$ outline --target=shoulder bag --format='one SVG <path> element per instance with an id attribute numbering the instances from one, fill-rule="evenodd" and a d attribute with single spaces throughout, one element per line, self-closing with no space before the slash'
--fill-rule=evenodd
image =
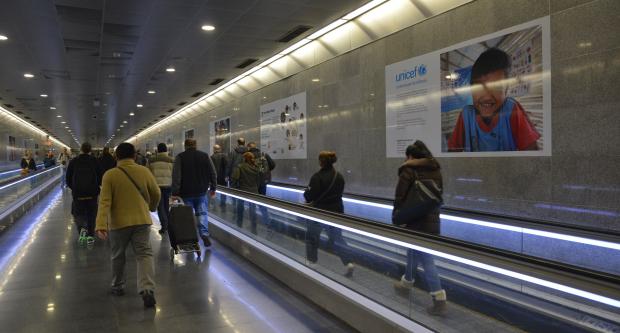
<path id="1" fill-rule="evenodd" d="M 314 207 L 316 204 L 318 202 L 323 199 L 332 188 L 335 183 L 335 181 L 337 177 L 338 172 L 334 169 L 334 175 L 330 184 L 328 187 L 318 198 L 311 202 L 305 204 L 305 205 Z"/>
<path id="2" fill-rule="evenodd" d="M 433 179 L 420 179 L 416 171 L 414 169 L 415 178 L 408 190 L 404 201 L 399 209 L 394 214 L 393 219 L 393 223 L 397 225 L 408 225 L 423 217 L 437 208 L 440 207 L 443 202 L 441 194 L 442 190 Z"/>

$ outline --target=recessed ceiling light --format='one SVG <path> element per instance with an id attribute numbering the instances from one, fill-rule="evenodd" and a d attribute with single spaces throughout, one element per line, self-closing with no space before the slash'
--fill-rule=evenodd
<path id="1" fill-rule="evenodd" d="M 128 121 L 123 121 L 124 124 L 128 123 L 126 122 Z"/>
<path id="2" fill-rule="evenodd" d="M 144 106 L 142 104 L 138 104 L 136 105 L 138 108 L 142 108 Z"/>
<path id="3" fill-rule="evenodd" d="M 320 82 L 320 79 L 318 78 L 314 78 L 313 77 L 312 82 Z"/>
<path id="4" fill-rule="evenodd" d="M 121 131 L 119 130 L 121 129 L 117 129 L 117 132 Z"/>
<path id="5" fill-rule="evenodd" d="M 125 126 L 123 125 L 118 126 L 122 128 Z"/>
<path id="6" fill-rule="evenodd" d="M 57 108 L 52 106 L 50 108 L 51 110 L 55 110 Z"/>
<path id="7" fill-rule="evenodd" d="M 130 115 L 128 116 L 133 116 L 136 114 L 132 112 L 128 114 Z"/>
<path id="8" fill-rule="evenodd" d="M 65 124 L 67 122 L 63 121 L 62 120 L 61 124 Z"/>
<path id="9" fill-rule="evenodd" d="M 34 75 L 30 73 L 25 73 L 23 76 L 26 78 L 34 78 Z"/>
<path id="10" fill-rule="evenodd" d="M 41 94 L 40 97 L 46 98 L 49 96 L 46 94 Z"/>
<path id="11" fill-rule="evenodd" d="M 62 116 L 61 115 L 57 115 L 57 118 L 61 118 Z"/>
<path id="12" fill-rule="evenodd" d="M 201 28 L 202 30 L 207 31 L 211 31 L 215 30 L 215 27 L 211 25 L 203 25 Z"/>
<path id="13" fill-rule="evenodd" d="M 65 129 L 69 129 L 69 127 L 67 126 L 65 126 Z"/>
<path id="14" fill-rule="evenodd" d="M 146 92 L 149 94 L 153 94 L 157 93 L 153 90 L 150 90 Z"/>
<path id="15" fill-rule="evenodd" d="M 169 72 L 174 72 L 176 71 L 175 68 L 171 67 L 166 68 L 166 71 Z"/>
<path id="16" fill-rule="evenodd" d="M 3 41 L 8 40 L 8 37 L 4 35 L 0 35 L 0 41 Z"/>

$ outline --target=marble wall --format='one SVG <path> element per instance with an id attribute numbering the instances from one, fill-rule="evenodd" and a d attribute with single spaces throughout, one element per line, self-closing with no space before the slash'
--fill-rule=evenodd
<path id="1" fill-rule="evenodd" d="M 240 87 L 240 92 L 218 96 L 214 101 L 153 134 L 140 138 L 139 143 L 162 141 L 169 135 L 174 134 L 175 152 L 182 148 L 181 137 L 184 128 L 195 128 L 199 146 L 206 150 L 209 144 L 209 121 L 231 115 L 234 140 L 241 135 L 249 141 L 259 141 L 259 105 L 305 91 L 308 97 L 308 160 L 280 160 L 273 176 L 275 181 L 305 186 L 318 165 L 318 151 L 326 149 L 335 150 L 339 156 L 338 168 L 346 176 L 346 192 L 388 198 L 392 197 L 401 159 L 387 159 L 385 151 L 385 65 L 406 59 L 548 15 L 551 19 L 552 132 L 553 133 L 552 157 L 441 158 L 447 206 L 620 232 L 620 122 L 616 117 L 618 108 L 613 102 L 620 88 L 620 0 L 581 1 L 577 0 L 476 0 L 388 35 L 377 34 L 371 43 L 368 39 L 376 35 L 363 29 L 339 36 L 280 65 L 273 70 L 278 78 L 245 84 L 264 84 L 258 89 Z M 331 52 L 338 56 L 326 57 L 324 52 Z"/>

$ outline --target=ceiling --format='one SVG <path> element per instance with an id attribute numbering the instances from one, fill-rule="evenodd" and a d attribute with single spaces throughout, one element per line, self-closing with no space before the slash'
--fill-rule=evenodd
<path id="1" fill-rule="evenodd" d="M 0 42 L 0 105 L 70 145 L 77 145 L 72 135 L 80 142 L 89 141 L 95 146 L 103 146 L 113 133 L 121 140 L 174 110 L 223 84 L 210 84 L 217 79 L 230 79 L 250 68 L 252 63 L 244 69 L 236 67 L 248 59 L 257 59 L 254 65 L 346 13 L 362 5 L 366 0 L 56 0 L 14 0 L 3 2 L 0 14 L 0 34 L 9 38 Z M 287 43 L 277 41 L 299 26 L 313 27 Z M 214 25 L 215 31 L 202 31 L 201 25 Z M 23 73 L 32 73 L 34 78 L 25 78 Z M 169 67 L 176 68 L 173 74 L 165 70 Z M 156 94 L 147 94 L 150 89 Z"/>

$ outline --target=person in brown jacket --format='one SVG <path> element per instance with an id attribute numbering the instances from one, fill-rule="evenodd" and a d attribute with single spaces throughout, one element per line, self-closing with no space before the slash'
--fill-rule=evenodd
<path id="1" fill-rule="evenodd" d="M 403 207 L 410 188 L 414 183 L 416 179 L 433 180 L 439 189 L 443 188 L 440 166 L 430 151 L 422 141 L 417 140 L 414 144 L 407 147 L 406 152 L 407 159 L 399 169 L 399 181 L 396 189 L 393 216 Z M 427 309 L 431 315 L 441 315 L 445 313 L 447 303 L 446 292 L 442 288 L 432 255 L 424 252 L 407 249 L 407 265 L 404 274 L 399 281 L 394 284 L 395 290 L 407 293 L 412 289 L 417 268 L 420 263 L 424 269 L 424 276 L 430 289 L 430 293 L 433 299 L 433 306 Z M 435 207 L 428 212 L 423 217 L 409 222 L 402 226 L 412 230 L 433 234 L 439 234 L 440 229 L 439 208 Z"/>
<path id="2" fill-rule="evenodd" d="M 137 264 L 137 275 L 138 289 L 143 300 L 145 307 L 154 307 L 156 303 L 154 295 L 154 265 L 150 237 L 152 220 L 149 212 L 156 212 L 161 196 L 160 189 L 154 177 L 146 167 L 139 165 L 134 161 L 136 152 L 134 146 L 129 143 L 122 143 L 115 149 L 118 162 L 116 167 L 109 170 L 104 174 L 103 178 L 95 229 L 100 240 L 110 239 L 113 278 L 111 293 L 120 297 L 124 294 L 126 249 L 131 242 Z"/>

